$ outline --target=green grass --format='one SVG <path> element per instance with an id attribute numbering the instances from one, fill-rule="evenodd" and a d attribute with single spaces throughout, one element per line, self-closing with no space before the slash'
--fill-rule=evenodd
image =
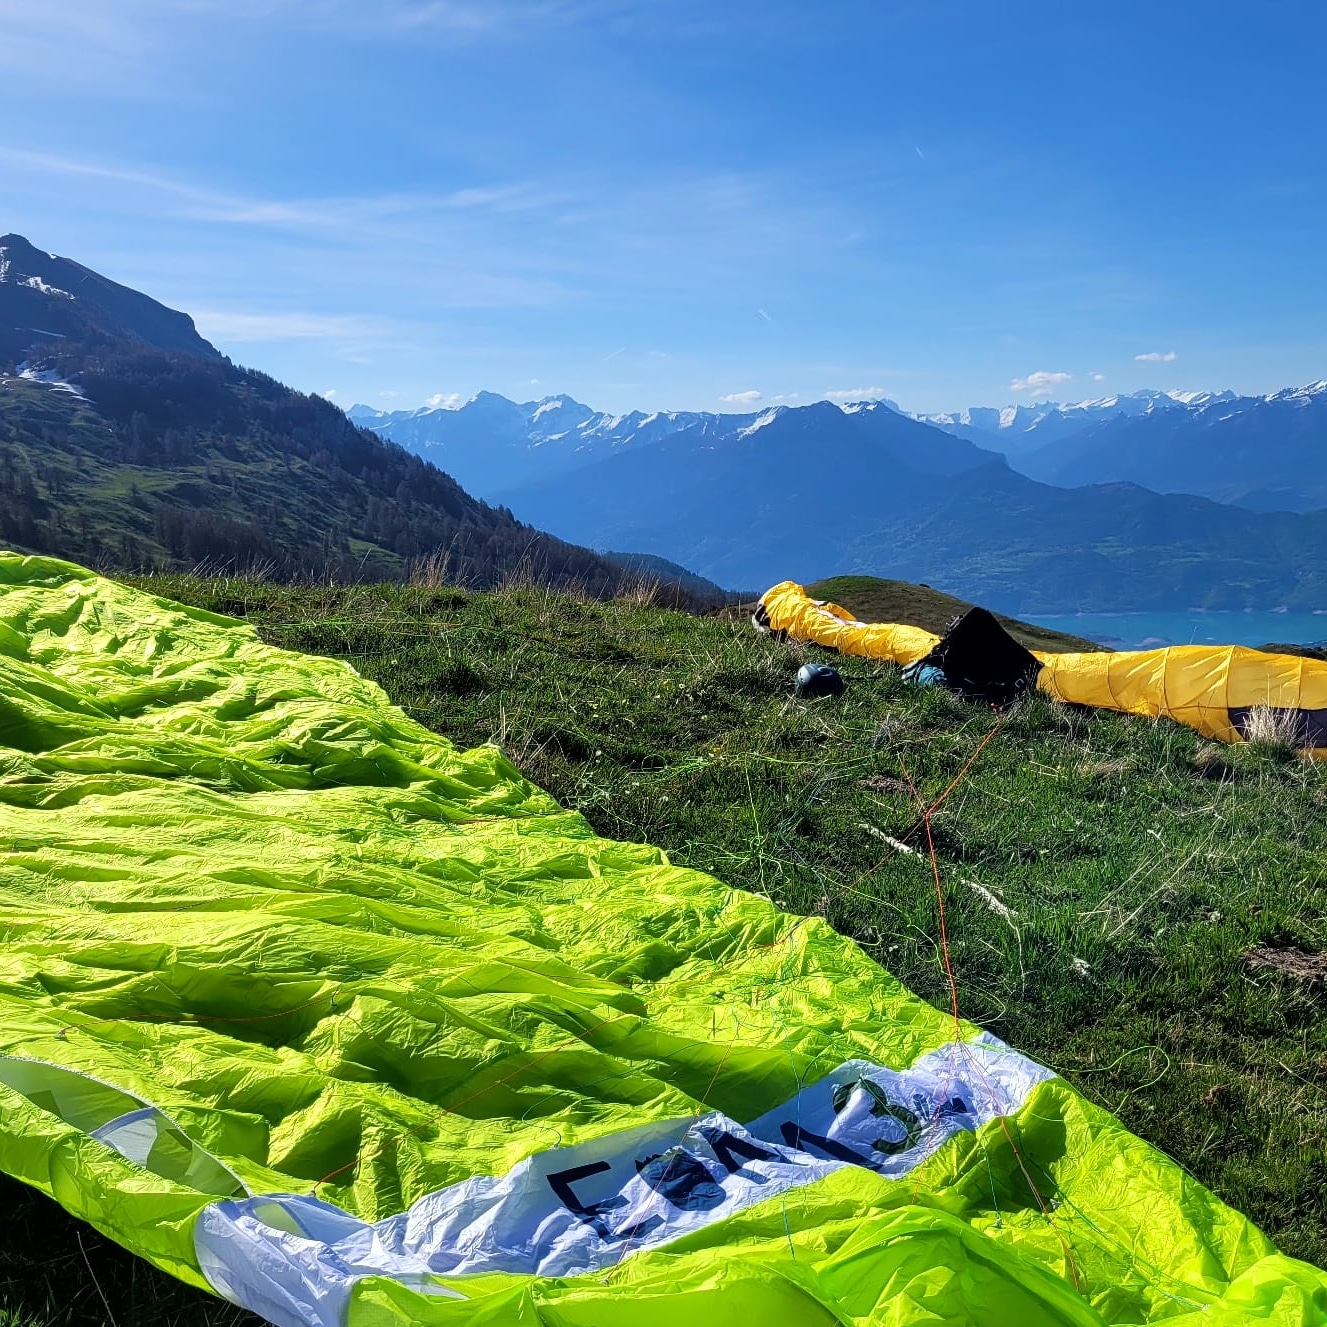
<path id="1" fill-rule="evenodd" d="M 795 913 L 821 913 L 926 999 L 948 1007 L 929 861 L 883 842 L 881 834 L 925 851 L 910 784 L 931 800 L 941 793 L 998 723 L 999 729 L 934 820 L 962 1013 L 1060 1072 L 1260 1224 L 1286 1252 L 1327 1266 L 1327 999 L 1322 988 L 1244 964 L 1242 953 L 1257 944 L 1327 950 L 1327 772 L 1274 747 L 1216 748 L 1175 724 L 1070 710 L 1038 695 L 1003 717 L 939 691 L 907 689 L 895 667 L 843 657 L 835 660 L 850 682 L 844 698 L 803 704 L 790 694 L 796 666 L 816 652 L 756 635 L 743 621 L 691 617 L 632 602 L 596 603 L 525 588 L 488 595 L 409 587 L 297 588 L 175 577 L 144 584 L 190 603 L 252 619 L 275 644 L 346 658 L 416 718 L 464 745 L 498 741 L 528 774 L 607 835 L 660 844 L 680 863 L 712 872 Z M 2 1183 L 6 1220 L 0 1240 L 0 1327 L 103 1322 L 130 1324 L 239 1324 L 244 1316 L 158 1276 L 20 1185 Z"/>

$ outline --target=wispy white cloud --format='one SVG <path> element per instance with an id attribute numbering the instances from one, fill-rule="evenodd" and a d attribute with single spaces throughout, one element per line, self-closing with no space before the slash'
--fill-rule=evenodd
<path id="1" fill-rule="evenodd" d="M 0 159 L 14 169 L 23 169 L 36 174 L 80 176 L 129 184 L 156 190 L 196 197 L 218 197 L 151 173 L 135 169 L 110 166 L 33 150 L 0 146 Z"/>
<path id="2" fill-rule="evenodd" d="M 94 206 L 98 211 L 191 224 L 191 244 L 198 241 L 194 223 L 299 236 L 306 265 L 325 247 L 325 259 L 353 272 L 346 255 L 362 252 L 379 273 L 399 255 L 409 255 L 410 278 L 437 308 L 543 308 L 564 305 L 578 290 L 676 292 L 679 272 L 703 289 L 718 272 L 730 273 L 734 259 L 787 263 L 819 248 L 841 220 L 838 205 L 775 173 L 726 171 L 610 180 L 591 172 L 561 175 L 552 183 L 535 179 L 475 184 L 432 193 L 392 193 L 323 197 L 265 197 L 219 189 L 184 175 L 120 161 L 101 161 L 13 147 L 0 147 L 0 173 L 27 177 L 37 189 L 57 188 L 69 207 Z M 72 185 L 85 180 L 81 201 Z"/>
<path id="3" fill-rule="evenodd" d="M 516 27 L 559 25 L 580 22 L 597 15 L 606 16 L 624 8 L 623 4 L 607 0 L 602 3 L 560 3 L 555 0 L 390 0 L 375 15 L 392 30 L 412 34 L 428 33 L 455 37 L 504 35 Z"/>
<path id="4" fill-rule="evenodd" d="M 1026 392 L 1035 399 L 1049 398 L 1058 386 L 1071 380 L 1072 375 L 1066 372 L 1055 372 L 1042 370 L 1031 373 L 1024 378 L 1016 378 L 1011 381 L 1010 390 L 1017 392 Z"/>
<path id="5" fill-rule="evenodd" d="M 825 392 L 826 399 L 837 402 L 852 402 L 885 399 L 888 394 L 886 388 L 875 386 L 847 389 L 838 389 Z"/>
<path id="6" fill-rule="evenodd" d="M 738 391 L 718 397 L 721 402 L 727 404 L 751 405 L 763 400 L 763 392 L 754 390 Z"/>
<path id="7" fill-rule="evenodd" d="M 1138 354 L 1134 356 L 1135 361 L 1140 362 L 1169 363 L 1175 361 L 1178 356 L 1174 350 L 1163 352 L 1155 351 Z"/>
<path id="8" fill-rule="evenodd" d="M 330 340 L 353 341 L 380 340 L 392 334 L 390 326 L 380 319 L 355 315 L 328 315 L 319 313 L 286 311 L 257 313 L 219 310 L 194 310 L 193 317 L 200 333 L 207 338 L 230 343 L 269 343 L 296 340 Z"/>
<path id="9" fill-rule="evenodd" d="M 109 164 L 33 150 L 0 146 L 0 162 L 35 176 L 80 177 L 105 184 L 126 186 L 127 190 L 164 195 L 176 200 L 174 215 L 186 220 L 305 229 L 353 226 L 410 209 L 412 200 L 398 196 L 302 200 L 267 199 L 224 193 L 155 172 L 113 163 Z"/>
<path id="10" fill-rule="evenodd" d="M 429 408 L 454 409 L 459 407 L 463 402 L 462 394 L 453 392 L 454 393 L 438 393 L 425 398 L 424 405 Z"/>
<path id="11" fill-rule="evenodd" d="M 611 25 L 617 29 L 656 30 L 664 25 L 675 30 L 687 5 L 676 3 L 644 3 L 640 0 L 381 0 L 369 7 L 356 0 L 287 0 L 286 9 L 321 10 L 325 21 L 332 15 L 342 23 L 356 25 L 376 36 L 429 36 L 448 41 L 521 39 L 558 29 Z M 706 29 L 715 26 L 707 6 L 696 4 L 687 26 Z M 210 4 L 227 4 L 229 0 L 205 0 Z"/>
<path id="12" fill-rule="evenodd" d="M 456 210 L 487 211 L 502 213 L 544 210 L 576 202 L 575 192 L 564 187 L 558 188 L 550 187 L 536 181 L 526 181 L 495 186 L 463 188 L 443 196 L 437 202 L 443 207 Z"/>
<path id="13" fill-rule="evenodd" d="M 619 28 L 657 26 L 668 19 L 637 0 L 375 0 L 371 5 L 359 0 L 114 0 L 58 0 L 58 8 L 25 0 L 0 0 L 0 67 L 65 85 L 95 83 L 103 90 L 125 97 L 151 95 L 165 83 L 173 64 L 161 55 L 195 39 L 202 23 L 212 19 L 234 32 L 252 24 L 266 35 L 278 27 L 297 32 L 354 36 L 385 43 L 417 42 L 423 39 L 445 44 L 539 40 L 549 32 L 610 23 Z M 136 80 L 124 75 L 151 69 L 152 79 Z"/>
<path id="14" fill-rule="evenodd" d="M 338 265 L 353 272 L 357 267 L 346 262 L 348 253 L 365 254 L 383 281 L 395 255 L 401 255 L 416 289 L 426 289 L 432 309 L 548 308 L 566 296 L 554 250 L 539 247 L 542 231 L 523 215 L 549 203 L 554 195 L 533 181 L 433 194 L 388 193 L 316 198 L 267 198 L 213 189 L 187 178 L 120 162 L 106 162 L 0 145 L 0 177 L 17 187 L 20 181 L 35 191 L 54 191 L 72 208 L 142 218 L 158 227 L 165 221 L 186 224 L 190 246 L 200 243 L 200 224 L 222 228 L 213 238 L 228 245 L 221 233 L 253 230 L 298 237 L 302 262 Z M 256 253 L 260 241 L 242 241 Z"/>
<path id="15" fill-rule="evenodd" d="M 1105 375 L 1098 372 L 1094 372 L 1089 375 L 1092 381 L 1100 383 L 1105 380 Z"/>
<path id="16" fill-rule="evenodd" d="M 444 193 L 390 193 L 287 199 L 258 197 L 215 190 L 153 171 L 20 148 L 0 146 L 0 161 L 32 174 L 87 178 L 169 196 L 177 201 L 176 216 L 189 220 L 306 231 L 344 231 L 358 235 L 369 225 L 404 219 L 427 220 L 446 213 L 504 213 L 542 210 L 566 203 L 575 196 L 565 188 L 551 188 L 534 180 L 460 189 Z"/>
<path id="17" fill-rule="evenodd" d="M 127 14 L 124 5 L 112 7 L 101 0 L 64 0 L 57 18 L 48 6 L 35 4 L 28 0 L 0 0 L 0 30 L 5 34 L 0 44 L 0 68 L 12 70 L 15 77 L 54 81 L 60 85 L 118 87 L 120 96 L 142 95 L 137 87 L 124 82 L 125 75 L 146 61 L 154 43 L 149 31 Z M 127 7 L 136 11 L 140 6 L 131 0 Z"/>

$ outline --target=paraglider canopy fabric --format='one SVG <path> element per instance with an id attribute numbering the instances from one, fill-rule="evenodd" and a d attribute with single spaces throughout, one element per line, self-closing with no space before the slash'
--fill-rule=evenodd
<path id="1" fill-rule="evenodd" d="M 291 1327 L 375 1327 L 411 1323 L 609 1327 L 849 1324 L 1319 1323 L 1327 1313 L 1324 1275 L 1281 1255 L 1257 1229 L 1044 1067 L 914 996 L 819 917 L 795 918 L 642 845 L 609 842 L 526 780 L 493 746 L 462 753 L 406 716 L 343 663 L 270 649 L 247 626 L 137 592 L 56 560 L 0 555 L 0 1166 L 165 1270 Z"/>
<path id="2" fill-rule="evenodd" d="M 1210 738 L 1229 743 L 1245 740 L 1260 721 L 1316 759 L 1327 759 L 1327 662 L 1242 647 L 1203 645 L 1121 652 L 1055 653 L 1035 651 L 1037 688 L 1063 702 L 1177 721 Z M 811 599 L 801 585 L 787 580 L 762 595 L 757 616 L 761 628 L 851 654 L 909 666 L 941 646 L 940 637 L 906 624 L 859 622 L 844 606 Z M 1003 670 L 980 662 L 984 655 L 997 659 L 1001 647 L 984 631 L 965 654 L 975 668 L 991 668 L 997 677 Z"/>

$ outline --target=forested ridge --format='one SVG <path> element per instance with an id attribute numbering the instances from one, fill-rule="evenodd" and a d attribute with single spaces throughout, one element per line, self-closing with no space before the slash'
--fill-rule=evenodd
<path id="1" fill-rule="evenodd" d="M 436 467 L 354 425 L 328 401 L 292 390 L 266 374 L 229 362 L 129 345 L 95 334 L 82 341 L 42 346 L 41 371 L 76 386 L 85 399 L 54 383 L 17 377 L 22 358 L 0 363 L 0 536 L 9 545 L 121 570 L 163 570 L 204 564 L 232 569 L 260 567 L 281 578 L 400 579 L 426 559 L 454 582 L 485 587 L 522 572 L 552 585 L 579 583 L 591 594 L 612 593 L 625 573 L 588 550 L 559 541 L 470 496 Z"/>

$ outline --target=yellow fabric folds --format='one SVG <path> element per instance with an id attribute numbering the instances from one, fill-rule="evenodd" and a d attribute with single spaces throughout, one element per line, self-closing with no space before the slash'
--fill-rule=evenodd
<path id="1" fill-rule="evenodd" d="M 1179 646 L 1140 651 L 1055 654 L 1033 651 L 1041 665 L 1038 688 L 1061 701 L 1151 717 L 1168 717 L 1218 741 L 1233 743 L 1243 740 L 1246 712 L 1259 707 L 1286 716 L 1283 731 L 1298 738 L 1315 757 L 1327 758 L 1327 663 L 1236 646 Z M 850 654 L 907 665 L 926 656 L 941 638 L 919 628 L 898 624 L 861 623 L 843 606 L 811 599 L 802 586 L 787 580 L 769 590 L 761 600 L 771 629 Z"/>
<path id="2" fill-rule="evenodd" d="M 847 609 L 833 602 L 812 600 L 801 585 L 786 580 L 771 589 L 760 600 L 768 616 L 771 629 L 785 633 L 794 639 L 813 642 L 840 652 L 904 664 L 923 658 L 939 643 L 939 637 L 921 628 L 902 624 L 862 623 Z"/>
<path id="3" fill-rule="evenodd" d="M 1230 712 L 1262 705 L 1274 710 L 1309 711 L 1327 709 L 1327 664 L 1314 660 L 1273 654 L 1238 646 L 1183 646 L 1131 652 L 1079 654 L 1037 654 L 1043 666 L 1037 682 L 1041 689 L 1063 701 L 1153 717 L 1166 716 L 1220 741 L 1231 743 L 1243 740 Z"/>

